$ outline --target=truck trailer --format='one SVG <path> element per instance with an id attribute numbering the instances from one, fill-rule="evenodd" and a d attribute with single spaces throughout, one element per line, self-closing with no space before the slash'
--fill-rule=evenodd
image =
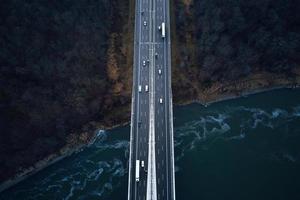
<path id="1" fill-rule="evenodd" d="M 165 38 L 165 31 L 166 33 L 165 27 L 165 23 L 163 22 L 161 26 L 162 39 L 163 38 Z"/>
<path id="2" fill-rule="evenodd" d="M 140 160 L 136 160 L 136 182 L 139 182 L 140 166 Z"/>

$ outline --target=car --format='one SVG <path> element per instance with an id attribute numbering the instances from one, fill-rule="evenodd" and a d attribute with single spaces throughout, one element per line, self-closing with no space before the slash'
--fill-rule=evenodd
<path id="1" fill-rule="evenodd" d="M 145 25 L 143 26 L 147 26 L 147 22 L 145 20 L 143 24 Z"/>
<path id="2" fill-rule="evenodd" d="M 158 30 L 161 30 L 161 26 L 158 26 Z"/>
<path id="3" fill-rule="evenodd" d="M 144 11 L 141 11 L 141 15 L 144 15 Z"/>
<path id="4" fill-rule="evenodd" d="M 141 127 L 142 122 L 140 120 L 138 123 L 138 127 Z"/>
<path id="5" fill-rule="evenodd" d="M 148 92 L 149 88 L 147 84 L 145 87 L 145 91 Z"/>
<path id="6" fill-rule="evenodd" d="M 160 98 L 159 101 L 160 104 L 164 103 L 163 102 L 162 98 Z"/>
<path id="7" fill-rule="evenodd" d="M 148 65 L 150 62 L 149 58 L 147 61 Z"/>
<path id="8" fill-rule="evenodd" d="M 143 86 L 139 85 L 138 90 L 140 93 L 142 91 L 142 87 Z"/>
<path id="9" fill-rule="evenodd" d="M 160 68 L 158 71 L 159 75 L 163 74 L 162 73 L 162 70 Z"/>
<path id="10" fill-rule="evenodd" d="M 157 59 L 158 57 L 158 53 L 156 51 L 155 56 Z"/>
<path id="11" fill-rule="evenodd" d="M 143 169 L 144 165 L 144 161 L 141 161 L 141 166 Z"/>
<path id="12" fill-rule="evenodd" d="M 144 60 L 143 62 L 143 66 L 146 66 L 146 61 Z"/>

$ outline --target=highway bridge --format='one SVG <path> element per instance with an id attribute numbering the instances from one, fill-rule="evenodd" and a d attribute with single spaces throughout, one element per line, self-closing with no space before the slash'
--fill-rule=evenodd
<path id="1" fill-rule="evenodd" d="M 129 169 L 128 188 L 128 200 L 175 200 L 175 181 L 174 158 L 173 125 L 172 97 L 171 82 L 171 50 L 169 0 L 136 0 L 135 17 L 134 44 L 134 55 L 133 78 L 131 123 L 130 144 Z"/>

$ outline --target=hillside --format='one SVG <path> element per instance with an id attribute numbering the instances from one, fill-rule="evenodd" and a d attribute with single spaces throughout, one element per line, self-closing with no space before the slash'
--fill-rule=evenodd
<path id="1" fill-rule="evenodd" d="M 188 0 L 173 0 L 172 6 L 173 14 L 172 30 L 173 54 L 173 87 L 175 103 L 196 100 L 207 102 L 228 96 L 234 96 L 246 91 L 251 91 L 262 88 L 268 88 L 277 86 L 294 85 L 299 82 L 300 70 L 300 17 L 298 13 L 300 8 L 300 2 L 295 0 L 257 0 L 253 1 L 243 0 L 202 0 L 198 1 Z"/>
<path id="2" fill-rule="evenodd" d="M 132 33 L 133 26 L 131 12 L 133 2 L 120 0 L 112 1 L 99 0 L 93 1 L 71 1 L 67 0 L 53 1 L 24 1 L 18 0 L 12 1 L 1 1 L 0 42 L 0 131 L 0 182 L 51 154 L 58 153 L 61 148 L 67 145 L 71 146 L 89 141 L 94 134 L 96 127 L 104 126 L 108 127 L 129 120 L 129 107 L 131 99 Z"/>

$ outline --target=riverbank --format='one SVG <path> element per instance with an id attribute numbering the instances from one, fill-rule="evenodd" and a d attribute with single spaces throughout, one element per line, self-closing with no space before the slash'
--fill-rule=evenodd
<path id="1" fill-rule="evenodd" d="M 207 106 L 213 103 L 217 103 L 217 102 L 229 100 L 242 97 L 246 97 L 249 95 L 265 92 L 273 90 L 288 88 L 291 89 L 300 87 L 300 76 L 295 83 L 295 81 L 282 84 L 277 83 L 277 84 L 254 88 L 248 89 L 250 88 L 239 88 L 235 90 L 231 91 L 226 89 L 227 92 L 223 93 L 219 93 L 215 92 L 209 93 L 209 92 L 204 96 L 207 98 L 203 98 L 204 95 L 199 95 L 199 98 L 192 99 L 190 100 L 186 100 L 181 102 L 177 102 L 176 105 L 186 105 L 194 103 L 198 103 L 204 106 Z M 224 88 L 220 89 L 218 90 L 224 90 Z"/>
<path id="2" fill-rule="evenodd" d="M 190 199 L 197 200 L 203 198 L 207 200 L 219 199 L 225 196 L 235 200 L 244 199 L 247 193 L 247 199 L 259 199 L 263 196 L 273 200 L 278 196 L 293 197 L 293 193 L 297 195 L 297 185 L 294 180 L 299 180 L 299 136 L 300 112 L 299 105 L 300 89 L 281 89 L 237 99 L 213 104 L 207 107 L 195 103 L 187 106 L 178 106 L 174 107 L 175 152 L 176 162 L 176 189 L 178 193 L 177 199 L 185 200 L 188 194 Z M 48 199 L 100 199 L 104 200 L 123 199 L 127 194 L 127 178 L 129 135 L 130 128 L 128 125 L 108 131 L 102 132 L 93 145 L 76 154 L 65 159 L 47 168 L 10 189 L 0 194 L 0 199 L 11 200 Z M 223 186 L 229 181 L 231 183 L 225 191 Z M 277 193 L 273 194 L 275 186 Z M 261 180 L 257 186 L 257 179 Z M 200 187 L 194 183 L 202 184 Z M 270 189 L 260 190 L 267 187 Z M 201 194 L 198 193 L 201 187 Z M 213 191 L 217 190 L 218 195 Z M 187 181 L 192 184 L 187 185 Z"/>
<path id="3" fill-rule="evenodd" d="M 73 142 L 77 140 L 82 141 L 78 143 L 68 144 L 62 148 L 56 153 L 52 154 L 41 160 L 37 162 L 32 166 L 28 168 L 24 169 L 20 169 L 20 173 L 19 171 L 13 178 L 9 179 L 1 184 L 0 187 L 0 192 L 1 192 L 15 185 L 33 175 L 40 171 L 57 162 L 80 151 L 85 147 L 88 146 L 94 142 L 97 135 L 98 134 L 90 135 L 88 138 L 86 133 L 82 133 L 77 139 L 75 135 L 73 135 L 73 139 L 69 139 L 74 141 Z"/>
<path id="4" fill-rule="evenodd" d="M 52 154 L 41 160 L 37 162 L 32 166 L 28 168 L 24 169 L 20 169 L 20 172 L 16 174 L 13 178 L 7 180 L 0 184 L 0 193 L 21 182 L 53 164 L 54 164 L 72 155 L 81 151 L 85 148 L 93 144 L 97 138 L 97 137 L 102 131 L 114 129 L 119 127 L 128 125 L 130 122 L 127 121 L 122 123 L 111 126 L 107 126 L 99 125 L 92 130 L 83 133 L 78 136 L 77 134 L 72 134 L 69 138 L 70 143 L 62 148 L 56 153 Z"/>
<path id="5" fill-rule="evenodd" d="M 61 149 L 58 153 L 49 155 L 49 156 L 33 165 L 32 167 L 26 169 L 19 173 L 13 178 L 6 181 L 0 185 L 0 192 L 1 192 L 15 185 L 40 171 L 57 162 L 80 151 L 84 148 L 94 143 L 96 139 L 99 132 L 105 130 L 110 130 L 121 126 L 125 126 L 129 124 L 129 121 L 125 121 L 122 123 L 107 127 L 104 126 L 96 123 L 97 128 L 95 127 L 93 131 L 91 130 L 87 133 L 83 133 L 78 138 L 75 134 L 69 140 L 74 142 L 67 145 Z M 249 95 L 281 89 L 287 88 L 291 89 L 292 88 L 299 88 L 300 84 L 296 85 L 292 85 L 287 85 L 277 86 L 266 88 L 260 88 L 250 91 L 244 91 L 238 94 L 232 93 L 233 94 L 220 95 L 218 99 L 211 100 L 206 102 L 196 99 L 183 102 L 174 105 L 186 105 L 194 103 L 198 103 L 204 106 L 207 106 L 214 103 L 228 100 L 237 98 L 246 97 Z M 95 131 L 98 129 L 100 131 Z"/>

